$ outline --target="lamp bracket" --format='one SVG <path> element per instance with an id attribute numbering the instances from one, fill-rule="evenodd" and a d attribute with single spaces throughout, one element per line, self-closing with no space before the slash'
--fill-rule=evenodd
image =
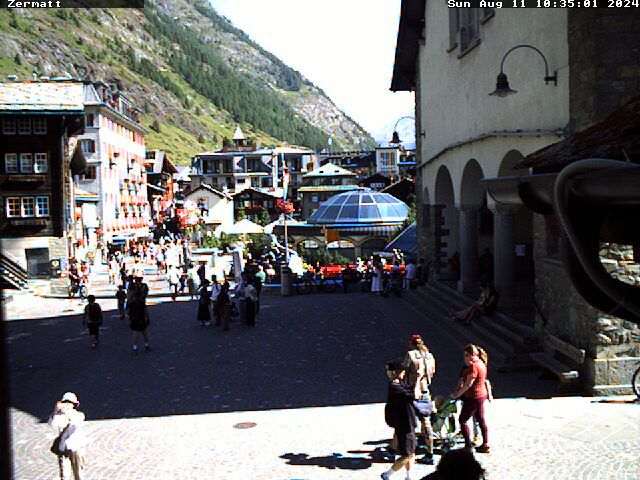
<path id="1" fill-rule="evenodd" d="M 500 71 L 501 74 L 504 74 L 504 64 L 507 57 L 511 52 L 517 49 L 523 48 L 527 48 L 536 51 L 542 58 L 544 62 L 545 70 L 545 75 L 544 80 L 547 85 L 551 82 L 554 82 L 554 85 L 557 86 L 557 69 L 551 77 L 549 74 L 549 68 L 547 60 L 543 53 L 537 48 L 531 45 L 527 44 L 521 44 L 513 47 L 506 52 L 501 62 Z"/>

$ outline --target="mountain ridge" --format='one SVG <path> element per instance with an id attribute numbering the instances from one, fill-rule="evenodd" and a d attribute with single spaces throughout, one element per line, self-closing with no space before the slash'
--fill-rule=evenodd
<path id="1" fill-rule="evenodd" d="M 66 75 L 106 80 L 117 79 L 124 85 L 125 94 L 143 109 L 143 125 L 149 130 L 147 147 L 168 150 L 171 159 L 185 164 L 196 153 L 221 147 L 223 137 L 231 137 L 237 124 L 261 145 L 275 145 L 284 142 L 322 149 L 330 136 L 342 148 L 368 148 L 374 144 L 372 137 L 359 125 L 344 113 L 312 82 L 267 51 L 202 0 L 148 0 L 145 9 L 133 11 L 99 10 L 0 11 L 1 52 L 0 57 L 0 74 L 14 73 L 29 79 L 34 71 L 42 75 Z"/>

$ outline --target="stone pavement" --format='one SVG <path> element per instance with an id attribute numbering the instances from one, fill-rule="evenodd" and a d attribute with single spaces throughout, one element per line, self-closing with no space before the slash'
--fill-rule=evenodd
<path id="1" fill-rule="evenodd" d="M 11 378 L 15 479 L 55 479 L 56 461 L 48 449 L 54 435 L 44 422 L 55 400 L 66 390 L 76 391 L 87 416 L 91 441 L 86 476 L 90 479 L 268 479 L 289 480 L 377 478 L 388 465 L 381 463 L 380 450 L 391 435 L 382 418 L 386 387 L 383 363 L 402 354 L 409 332 L 422 331 L 439 364 L 433 393 L 446 395 L 453 389 L 462 363 L 462 344 L 435 313 L 426 319 L 401 299 L 355 294 L 318 294 L 286 298 L 265 296 L 256 329 L 248 329 L 234 323 L 229 333 L 213 327 L 200 327 L 196 320 L 196 302 L 164 302 L 150 307 L 153 352 L 132 357 L 129 353 L 129 325 L 108 312 L 99 349 L 93 352 L 77 315 L 7 323 Z M 511 374 L 491 372 L 497 400 L 490 406 L 490 425 L 494 452 L 480 457 L 491 479 L 640 478 L 637 460 L 640 455 L 640 404 L 606 403 L 587 398 L 557 396 L 555 381 L 540 380 L 535 372 Z M 419 464 L 413 477 L 417 480 L 434 469 Z M 255 422 L 255 428 L 233 428 L 243 422 Z"/>

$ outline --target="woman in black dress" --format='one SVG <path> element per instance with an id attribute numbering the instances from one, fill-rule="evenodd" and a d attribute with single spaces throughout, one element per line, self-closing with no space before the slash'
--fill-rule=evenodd
<path id="1" fill-rule="evenodd" d="M 209 281 L 205 279 L 199 289 L 199 296 L 197 318 L 200 322 L 202 326 L 211 325 L 211 316 L 210 311 L 211 295 L 208 289 Z"/>

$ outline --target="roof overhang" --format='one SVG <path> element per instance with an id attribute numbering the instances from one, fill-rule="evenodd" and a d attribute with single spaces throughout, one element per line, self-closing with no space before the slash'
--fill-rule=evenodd
<path id="1" fill-rule="evenodd" d="M 390 91 L 414 91 L 416 84 L 417 58 L 420 42 L 423 38 L 424 21 L 426 2 L 425 0 L 402 0 L 401 7 L 401 12 L 398 33 L 393 74 Z"/>

